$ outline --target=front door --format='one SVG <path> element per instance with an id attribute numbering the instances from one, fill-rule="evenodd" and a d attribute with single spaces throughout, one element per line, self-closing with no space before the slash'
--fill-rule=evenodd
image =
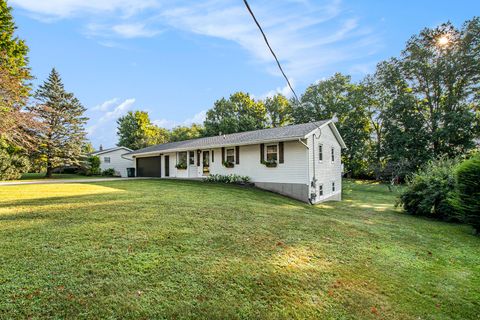
<path id="1" fill-rule="evenodd" d="M 210 172 L 209 167 L 209 151 L 203 151 L 203 174 L 204 176 L 209 175 Z"/>
<path id="2" fill-rule="evenodd" d="M 169 156 L 167 155 L 164 156 L 165 168 L 165 177 L 169 177 Z"/>

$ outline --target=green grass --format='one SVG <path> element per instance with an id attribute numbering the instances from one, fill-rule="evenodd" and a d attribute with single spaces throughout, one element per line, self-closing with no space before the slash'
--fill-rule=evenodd
<path id="1" fill-rule="evenodd" d="M 73 174 L 57 173 L 52 175 L 52 178 L 48 178 L 48 179 L 45 177 L 45 173 L 24 173 L 20 179 L 14 181 L 20 181 L 18 180 L 24 181 L 43 180 L 47 180 L 72 179 L 89 179 L 106 178 L 110 178 L 112 177 L 102 176 L 88 176 L 77 174 Z"/>
<path id="2" fill-rule="evenodd" d="M 138 180 L 82 184 L 9 186 L 0 188 L 0 318 L 34 318 L 237 319 L 281 319 L 304 318 L 329 319 L 478 319 L 480 306 L 480 238 L 473 236 L 469 226 L 426 220 L 403 214 L 393 207 L 395 196 L 382 185 L 348 182 L 344 186 L 344 202 L 310 206 L 274 194 L 253 189 L 191 181 Z"/>

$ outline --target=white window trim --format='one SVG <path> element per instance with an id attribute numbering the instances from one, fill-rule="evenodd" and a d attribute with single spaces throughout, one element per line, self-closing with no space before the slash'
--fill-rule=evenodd
<path id="1" fill-rule="evenodd" d="M 319 162 L 322 163 L 323 161 L 323 143 L 319 143 L 318 146 L 318 150 L 317 154 L 319 159 Z M 320 159 L 320 148 L 322 152 L 321 151 L 322 157 L 322 159 Z"/>
<path id="2" fill-rule="evenodd" d="M 188 168 L 189 164 L 189 152 L 187 151 L 179 151 L 181 152 L 177 152 L 176 159 L 176 164 L 179 164 L 180 156 L 181 153 L 186 153 L 186 164 Z"/>
<path id="3" fill-rule="evenodd" d="M 103 157 L 103 162 L 106 163 L 111 163 L 111 157 L 105 157 L 107 156 Z M 108 162 L 105 160 L 108 159 Z"/>
<path id="4" fill-rule="evenodd" d="M 235 163 L 236 161 L 236 152 L 235 147 L 231 148 L 225 148 L 225 161 L 229 161 L 227 160 L 228 158 L 228 150 L 233 150 L 233 161 L 231 162 Z"/>
<path id="5" fill-rule="evenodd" d="M 279 144 L 277 143 L 268 143 L 270 144 L 265 144 L 265 148 L 264 161 L 267 161 L 268 151 L 267 153 L 268 147 L 269 146 L 276 146 L 276 154 L 277 158 L 276 162 L 279 163 Z"/>

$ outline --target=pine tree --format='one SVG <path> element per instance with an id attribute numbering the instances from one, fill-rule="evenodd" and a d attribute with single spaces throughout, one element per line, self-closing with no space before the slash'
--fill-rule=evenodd
<path id="1" fill-rule="evenodd" d="M 47 129 L 43 132 L 39 132 L 39 139 L 40 141 L 38 153 L 41 159 L 45 162 L 47 170 L 46 176 L 50 178 L 54 169 L 61 166 L 76 165 L 80 165 L 83 155 L 82 149 L 86 141 L 86 133 L 84 127 L 88 119 L 84 115 L 85 109 L 80 102 L 73 94 L 66 91 L 59 74 L 54 68 L 47 79 L 39 88 L 35 93 L 35 97 L 38 103 L 29 109 L 36 114 Z"/>

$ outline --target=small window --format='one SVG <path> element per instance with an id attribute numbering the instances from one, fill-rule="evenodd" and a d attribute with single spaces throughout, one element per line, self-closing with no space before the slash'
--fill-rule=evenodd
<path id="1" fill-rule="evenodd" d="M 321 183 L 319 186 L 319 193 L 318 191 L 319 196 L 323 196 L 323 186 Z"/>
<path id="2" fill-rule="evenodd" d="M 236 162 L 235 161 L 235 151 L 232 147 L 231 149 L 227 149 L 226 152 L 226 161 L 232 163 Z"/>
<path id="3" fill-rule="evenodd" d="M 266 160 L 269 161 L 274 161 L 276 162 L 278 158 L 278 149 L 276 144 L 274 145 L 267 145 L 266 150 Z"/>
<path id="4" fill-rule="evenodd" d="M 319 149 L 318 153 L 319 151 L 318 157 L 319 155 L 319 160 L 320 162 L 323 161 L 323 145 L 321 144 L 319 144 Z"/>
<path id="5" fill-rule="evenodd" d="M 332 182 L 332 192 L 335 192 L 335 182 Z"/>
<path id="6" fill-rule="evenodd" d="M 331 161 L 334 162 L 335 160 L 335 150 L 333 146 L 331 149 Z"/>
<path id="7" fill-rule="evenodd" d="M 111 161 L 110 157 L 104 157 L 104 163 L 110 163 L 110 159 Z"/>
<path id="8" fill-rule="evenodd" d="M 178 155 L 178 164 L 185 165 L 186 167 L 187 163 L 187 152 L 179 152 Z"/>
<path id="9" fill-rule="evenodd" d="M 194 151 L 189 151 L 189 163 L 190 165 L 194 165 L 195 163 L 195 155 Z"/>

